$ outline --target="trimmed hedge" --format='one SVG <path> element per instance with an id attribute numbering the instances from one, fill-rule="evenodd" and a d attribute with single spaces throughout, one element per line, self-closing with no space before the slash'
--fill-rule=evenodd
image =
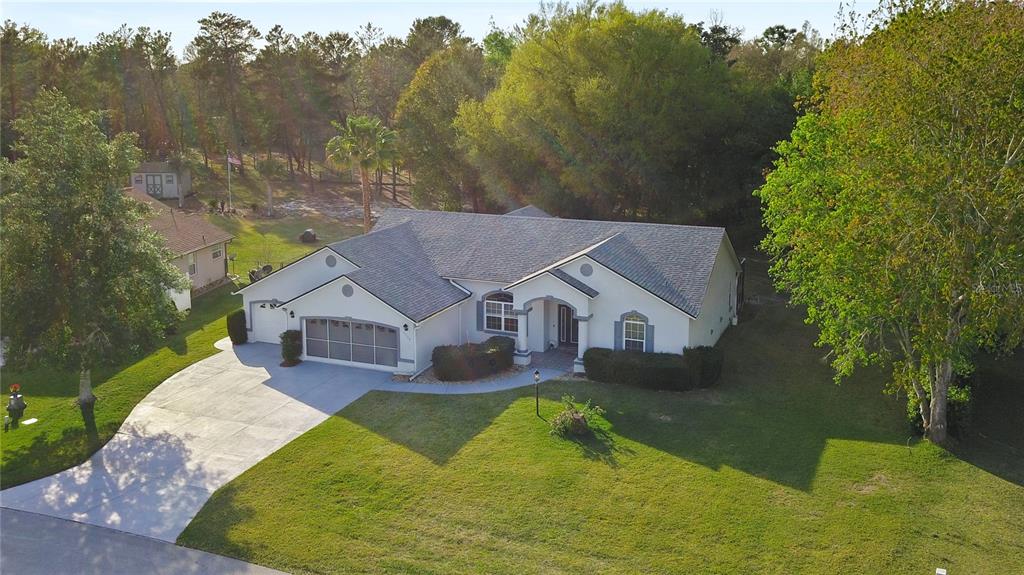
<path id="1" fill-rule="evenodd" d="M 651 353 L 635 351 L 615 351 L 604 348 L 590 348 L 584 354 L 584 368 L 589 379 L 609 383 L 616 383 L 653 389 L 681 391 L 697 388 L 712 387 L 720 377 L 723 358 L 721 350 L 710 347 L 687 348 L 683 355 L 667 353 Z"/>
<path id="2" fill-rule="evenodd" d="M 718 382 L 721 374 L 724 357 L 723 352 L 718 348 L 705 346 L 684 349 L 683 362 L 689 370 L 693 385 L 699 388 L 709 388 Z"/>
<path id="3" fill-rule="evenodd" d="M 302 335 L 301 331 L 295 330 L 288 330 L 280 333 L 281 347 L 281 352 L 283 361 L 282 365 L 289 366 L 299 364 L 302 351 Z"/>
<path id="4" fill-rule="evenodd" d="M 432 359 L 435 376 L 441 381 L 456 381 L 477 379 L 509 368 L 513 365 L 514 340 L 504 336 L 493 336 L 479 344 L 448 345 L 435 347 L 432 353 Z"/>
<path id="5" fill-rule="evenodd" d="M 233 345 L 239 345 L 247 343 L 247 335 L 245 311 L 241 309 L 229 313 L 226 317 L 227 330 L 230 339 Z"/>

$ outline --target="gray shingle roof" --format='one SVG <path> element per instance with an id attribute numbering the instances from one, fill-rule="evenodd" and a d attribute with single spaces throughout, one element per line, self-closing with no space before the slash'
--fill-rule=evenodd
<path id="1" fill-rule="evenodd" d="M 599 292 L 585 283 L 577 279 L 560 269 L 552 269 L 547 272 L 564 282 L 592 298 L 598 296 Z"/>
<path id="2" fill-rule="evenodd" d="M 410 224 L 400 224 L 332 244 L 328 246 L 360 268 L 344 275 L 350 280 L 371 293 L 409 318 L 417 322 L 468 297 L 466 293 L 441 276 L 430 264 L 431 259 L 423 250 Z"/>
<path id="3" fill-rule="evenodd" d="M 506 216 L 529 217 L 535 217 L 550 218 L 554 217 L 542 210 L 532 205 L 528 205 L 509 212 L 505 214 Z"/>
<path id="4" fill-rule="evenodd" d="M 699 314 L 715 260 L 725 234 L 724 228 L 463 213 L 391 209 L 384 212 L 371 233 L 330 245 L 338 252 L 364 268 L 375 267 L 377 271 L 358 272 L 374 276 L 373 287 L 359 283 L 396 308 L 406 304 L 403 298 L 413 298 L 417 310 L 433 309 L 431 314 L 454 302 L 456 294 L 466 295 L 442 278 L 473 279 L 512 283 L 555 263 L 581 252 L 694 317 Z M 393 302 L 372 289 L 386 290 Z M 355 271 L 352 280 L 359 282 Z"/>

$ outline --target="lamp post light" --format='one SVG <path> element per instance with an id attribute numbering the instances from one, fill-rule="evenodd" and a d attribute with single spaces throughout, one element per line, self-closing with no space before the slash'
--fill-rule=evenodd
<path id="1" fill-rule="evenodd" d="M 533 374 L 534 381 L 535 385 L 535 393 L 536 415 L 540 418 L 539 407 L 539 392 L 540 374 L 539 370 L 535 370 Z"/>

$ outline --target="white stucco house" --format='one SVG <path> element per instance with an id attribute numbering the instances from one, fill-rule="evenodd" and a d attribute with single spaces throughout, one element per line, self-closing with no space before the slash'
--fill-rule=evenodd
<path id="1" fill-rule="evenodd" d="M 583 352 L 590 347 L 681 353 L 685 347 L 713 345 L 736 318 L 742 299 L 742 267 L 723 228 L 561 219 L 530 207 L 502 215 L 391 209 L 384 212 L 370 233 L 331 244 L 241 289 L 251 340 L 278 344 L 280 332 L 289 329 L 302 331 L 303 359 L 373 368 L 413 376 L 430 367 L 433 348 L 440 345 L 479 342 L 497 333 L 516 339 L 515 363 L 528 366 L 536 353 L 562 347 L 575 354 L 574 371 L 583 372 Z"/>
<path id="2" fill-rule="evenodd" d="M 189 289 L 179 291 L 171 290 L 169 294 L 178 310 L 191 309 L 191 297 L 223 285 L 228 279 L 228 264 L 227 247 L 234 236 L 208 221 L 204 215 L 176 210 L 133 188 L 127 188 L 126 194 L 151 207 L 147 222 L 161 237 L 173 256 L 172 262 L 189 280 Z"/>

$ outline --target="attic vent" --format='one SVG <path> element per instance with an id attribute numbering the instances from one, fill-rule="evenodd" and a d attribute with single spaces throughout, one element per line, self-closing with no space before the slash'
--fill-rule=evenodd
<path id="1" fill-rule="evenodd" d="M 346 297 L 350 297 L 353 295 L 354 291 L 351 285 L 346 284 L 342 288 L 342 294 Z"/>
<path id="2" fill-rule="evenodd" d="M 583 263 L 580 268 L 580 272 L 583 276 L 588 277 L 592 275 L 593 271 L 593 267 L 588 263 Z"/>
<path id="3" fill-rule="evenodd" d="M 326 265 L 331 268 L 335 267 L 337 263 L 337 261 L 336 257 L 332 255 L 328 255 L 325 260 Z"/>

